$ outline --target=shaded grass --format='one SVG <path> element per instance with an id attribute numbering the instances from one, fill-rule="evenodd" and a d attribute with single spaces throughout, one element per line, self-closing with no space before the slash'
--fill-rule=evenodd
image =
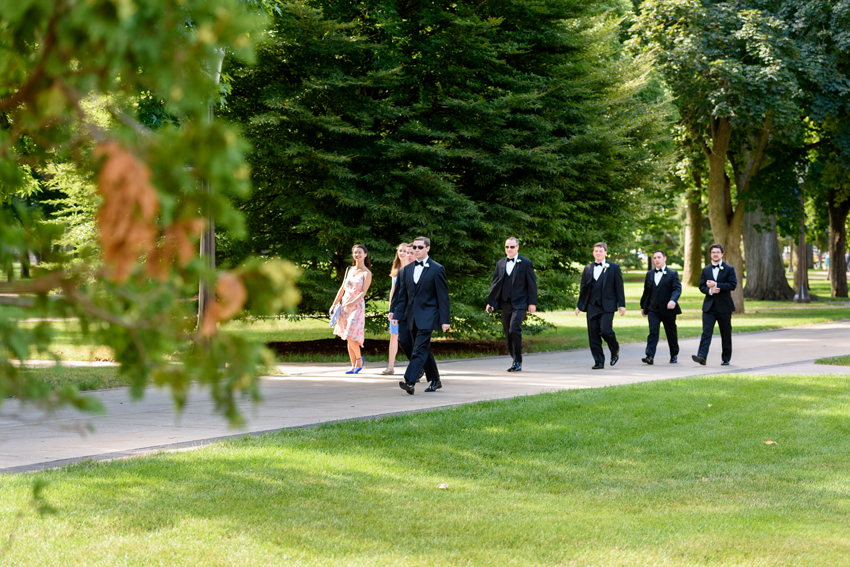
<path id="1" fill-rule="evenodd" d="M 846 356 L 832 357 L 815 360 L 815 364 L 833 365 L 850 366 L 850 355 Z"/>
<path id="2" fill-rule="evenodd" d="M 129 386 L 130 382 L 129 378 L 119 374 L 119 368 L 114 366 L 75 367 L 61 366 L 45 368 L 31 368 L 21 369 L 20 372 L 25 379 L 37 379 L 51 387 L 59 387 L 67 385 L 72 385 L 81 391 L 102 389 Z"/>
<path id="3" fill-rule="evenodd" d="M 201 450 L 107 463 L 88 463 L 39 474 L 0 476 L 0 532 L 15 531 L 15 541 L 3 565 L 437 565 L 727 565 L 816 566 L 845 564 L 850 552 L 845 526 L 850 503 L 846 473 L 850 460 L 850 428 L 846 421 L 850 390 L 845 376 L 724 376 L 552 393 L 366 421 L 349 422 L 224 442 Z M 25 504 L 34 476 L 50 483 L 44 495 L 60 512 L 41 520 L 30 513 L 17 523 L 12 518 Z"/>

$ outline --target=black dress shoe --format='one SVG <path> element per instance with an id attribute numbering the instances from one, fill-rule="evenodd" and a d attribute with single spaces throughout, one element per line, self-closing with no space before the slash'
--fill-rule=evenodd
<path id="1" fill-rule="evenodd" d="M 410 384 L 405 381 L 400 381 L 399 384 L 400 388 L 404 390 L 410 395 L 414 395 L 415 383 L 414 384 Z"/>
<path id="2" fill-rule="evenodd" d="M 706 365 L 706 359 L 702 357 L 700 357 L 696 355 L 692 355 L 692 357 L 693 361 L 698 363 L 702 365 Z"/>
<path id="3" fill-rule="evenodd" d="M 644 357 L 646 358 L 642 358 L 641 361 L 649 365 L 653 365 L 654 363 L 654 358 L 650 357 Z"/>
<path id="4" fill-rule="evenodd" d="M 729 366 L 730 364 L 730 362 L 728 361 L 723 361 L 721 364 L 721 366 Z"/>
<path id="5" fill-rule="evenodd" d="M 604 367 L 604 363 L 598 362 L 591 368 L 594 369 L 603 369 Z"/>
<path id="6" fill-rule="evenodd" d="M 616 364 L 619 359 L 619 350 L 617 350 L 616 353 L 612 353 L 610 361 L 610 366 L 612 366 L 612 367 Z"/>
<path id="7" fill-rule="evenodd" d="M 438 389 L 442 388 L 442 385 L 440 380 L 431 381 L 429 387 L 424 390 L 426 392 L 434 392 Z"/>
<path id="8" fill-rule="evenodd" d="M 677 356 L 673 355 L 674 356 L 671 356 L 670 361 L 671 365 L 673 363 L 677 363 Z"/>
<path id="9" fill-rule="evenodd" d="M 521 364 L 516 362 L 506 371 L 511 372 L 517 372 L 522 370 Z"/>

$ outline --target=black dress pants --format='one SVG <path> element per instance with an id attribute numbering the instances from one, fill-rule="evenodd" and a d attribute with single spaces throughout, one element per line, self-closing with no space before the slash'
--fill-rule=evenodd
<path id="1" fill-rule="evenodd" d="M 659 341 L 660 327 L 663 322 L 671 357 L 678 355 L 679 349 L 677 337 L 676 314 L 674 313 L 662 317 L 659 311 L 650 309 L 647 314 L 649 325 L 649 334 L 647 339 L 646 354 L 647 358 L 654 358 L 656 353 L 657 345 Z"/>
<path id="2" fill-rule="evenodd" d="M 509 302 L 501 301 L 500 304 L 503 328 L 509 353 L 515 363 L 522 364 L 522 325 L 526 313 L 526 309 L 514 309 Z"/>
<path id="3" fill-rule="evenodd" d="M 698 356 L 703 358 L 707 358 L 716 322 L 720 330 L 722 350 L 721 357 L 723 362 L 730 362 L 732 351 L 732 338 L 731 313 L 717 313 L 713 307 L 708 311 L 704 311 L 702 317 L 703 329 L 699 345 Z"/>
<path id="4" fill-rule="evenodd" d="M 432 329 L 417 329 L 413 320 L 410 328 L 406 321 L 399 320 L 399 344 L 410 361 L 406 369 L 404 377 L 407 383 L 412 384 L 417 381 L 424 367 L 427 381 L 431 382 L 441 379 L 430 346 Z"/>
<path id="5" fill-rule="evenodd" d="M 612 354 L 619 352 L 619 345 L 613 327 L 614 312 L 605 312 L 601 306 L 591 305 L 587 307 L 587 324 L 590 347 L 594 362 L 604 364 L 605 360 L 602 344 L 602 338 L 606 342 Z"/>

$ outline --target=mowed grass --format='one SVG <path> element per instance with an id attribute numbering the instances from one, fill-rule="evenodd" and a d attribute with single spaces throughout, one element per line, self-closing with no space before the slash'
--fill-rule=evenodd
<path id="1" fill-rule="evenodd" d="M 829 281 L 816 279 L 818 272 L 810 271 L 812 277 L 810 281 L 811 291 L 821 298 L 812 304 L 798 305 L 790 301 L 746 301 L 744 314 L 732 317 L 733 332 L 747 332 L 774 329 L 848 319 L 850 315 L 847 299 L 829 297 Z M 288 341 L 302 341 L 335 338 L 326 320 L 306 319 L 295 321 L 282 318 L 235 321 L 222 326 L 223 330 L 237 333 L 257 342 Z M 585 315 L 575 316 L 573 311 L 539 313 L 541 317 L 556 326 L 537 335 L 524 337 L 524 352 L 540 352 L 588 347 Z M 615 315 L 614 328 L 621 343 L 645 342 L 648 332 L 647 320 L 640 315 L 639 300 L 643 290 L 644 272 L 632 272 L 625 275 L 625 288 L 627 311 L 626 316 Z M 52 322 L 56 338 L 54 352 L 63 359 L 85 361 L 112 360 L 113 354 L 107 347 L 87 343 L 80 335 L 76 321 Z M 685 312 L 677 318 L 680 339 L 698 337 L 701 333 L 701 308 L 704 295 L 696 288 L 684 287 L 680 303 Z M 290 355 L 279 358 L 279 362 L 348 362 L 348 357 L 344 342 L 340 340 L 338 354 L 308 355 Z M 366 333 L 367 338 L 389 340 L 389 333 Z M 457 353 L 446 358 L 465 358 L 481 356 L 481 353 Z M 32 353 L 32 359 L 50 359 L 51 355 Z M 386 301 L 374 303 L 373 308 L 386 309 Z M 367 362 L 379 364 L 384 360 L 370 360 Z M 0 315 L 12 316 L 1 310 Z M 492 337 L 501 342 L 502 336 Z M 667 337 L 662 330 L 661 340 Z"/>
<path id="2" fill-rule="evenodd" d="M 24 379 L 38 380 L 53 388 L 59 388 L 67 386 L 72 386 L 81 391 L 94 390 L 127 386 L 131 385 L 129 378 L 120 374 L 117 366 L 98 366 L 84 367 L 62 366 L 51 366 L 53 367 L 25 368 L 18 370 Z"/>
<path id="3" fill-rule="evenodd" d="M 850 366 L 850 355 L 847 356 L 833 357 L 819 359 L 815 361 L 816 364 L 833 365 Z"/>
<path id="4" fill-rule="evenodd" d="M 850 552 L 847 530 L 850 495 L 846 472 L 850 466 L 850 385 L 846 376 L 725 376 L 561 392 L 365 421 L 348 422 L 223 442 L 201 450 L 105 463 L 86 463 L 54 471 L 0 477 L 0 533 L 13 535 L 0 560 L 5 566 L 222 565 L 348 565 L 452 566 L 461 565 L 661 565 L 818 566 L 847 564 Z M 59 512 L 40 518 L 27 507 L 34 480 L 48 481 L 44 496 Z"/>

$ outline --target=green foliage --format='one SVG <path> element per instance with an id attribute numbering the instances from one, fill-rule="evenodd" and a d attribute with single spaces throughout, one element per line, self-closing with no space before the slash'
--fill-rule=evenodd
<path id="1" fill-rule="evenodd" d="M 180 408 L 191 380 L 208 384 L 217 409 L 235 423 L 240 419 L 233 398 L 241 392 L 257 398 L 256 371 L 270 356 L 260 345 L 226 333 L 215 333 L 215 322 L 230 318 L 252 290 L 251 309 L 263 313 L 292 307 L 298 296 L 293 286 L 297 270 L 281 262 L 249 262 L 225 275 L 216 274 L 197 258 L 197 237 L 202 223 L 198 212 L 210 210 L 217 224 L 237 235 L 244 227 L 242 216 L 230 202 L 248 196 L 248 169 L 242 157 L 246 147 L 235 127 L 210 118 L 209 103 L 221 94 L 211 71 L 223 48 L 239 61 L 251 61 L 254 31 L 266 21 L 237 0 L 220 0 L 212 11 L 207 0 L 120 2 L 107 1 L 25 0 L 0 5 L 0 172 L 0 189 L 5 200 L 33 191 L 35 181 L 61 195 L 45 204 L 60 207 L 53 224 L 39 222 L 38 215 L 20 205 L 0 209 L 0 263 L 7 266 L 25 251 L 41 252 L 43 261 L 28 280 L 0 282 L 0 300 L 26 308 L 30 317 L 78 317 L 83 336 L 113 350 L 134 396 L 141 396 L 148 382 L 169 386 Z M 87 411 L 99 409 L 71 384 L 49 388 L 29 380 L 10 360 L 49 356 L 56 333 L 48 321 L 31 327 L 0 313 L 0 399 L 13 395 L 49 410 L 67 403 Z M 206 325 L 199 331 L 194 300 L 200 279 L 221 288 Z"/>
<path id="2" fill-rule="evenodd" d="M 432 257 L 447 267 L 454 328 L 464 334 L 488 333 L 498 327 L 482 312 L 493 264 L 501 256 L 504 238 L 515 234 L 538 270 L 541 309 L 561 308 L 573 303 L 574 262 L 585 263 L 593 242 L 606 238 L 615 249 L 628 247 L 628 231 L 643 190 L 659 179 L 656 142 L 663 132 L 663 114 L 655 97 L 642 98 L 651 62 L 649 57 L 631 58 L 621 49 L 619 21 L 582 2 L 548 0 L 532 4 L 512 0 L 425 3 L 371 0 L 365 4 L 329 1 L 284 3 L 258 53 L 258 65 L 251 67 L 227 61 L 233 89 L 225 113 L 243 126 L 254 148 L 249 157 L 256 191 L 242 206 L 249 224 L 249 239 L 244 243 L 228 237 L 220 252 L 234 261 L 250 251 L 291 258 L 304 270 L 302 314 L 325 313 L 338 287 L 353 244 L 364 243 L 372 256 L 374 277 L 368 299 L 385 298 L 390 286 L 389 269 L 397 244 L 422 234 L 432 238 Z"/>

